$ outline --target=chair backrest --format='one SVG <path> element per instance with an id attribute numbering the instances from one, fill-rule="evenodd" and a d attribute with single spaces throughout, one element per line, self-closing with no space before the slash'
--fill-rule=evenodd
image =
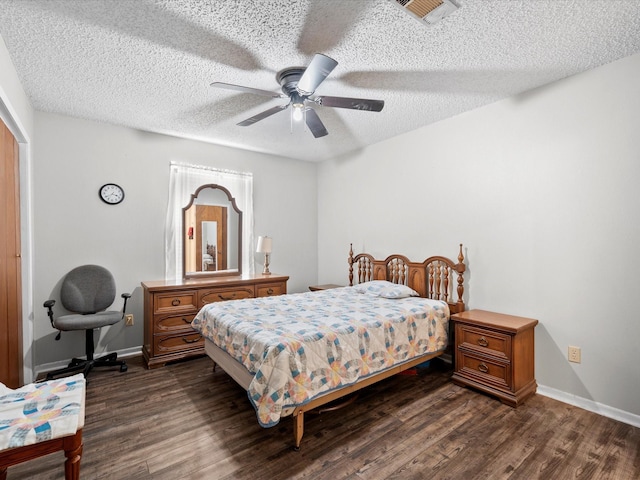
<path id="1" fill-rule="evenodd" d="M 71 270 L 66 276 L 61 287 L 61 302 L 66 309 L 72 312 L 84 314 L 99 312 L 109 307 L 114 301 L 116 292 L 115 281 L 111 273 L 103 267 L 95 265 L 84 265 Z"/>

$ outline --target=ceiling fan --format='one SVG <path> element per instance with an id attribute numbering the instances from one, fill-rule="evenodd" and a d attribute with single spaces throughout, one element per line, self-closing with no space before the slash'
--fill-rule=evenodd
<path id="1" fill-rule="evenodd" d="M 329 134 L 316 112 L 309 104 L 312 103 L 323 106 L 367 111 L 380 112 L 384 106 L 384 101 L 377 100 L 317 95 L 313 95 L 318 87 L 339 63 L 326 55 L 316 53 L 307 67 L 289 67 L 278 72 L 275 77 L 281 87 L 282 93 L 220 82 L 213 82 L 210 86 L 276 98 L 289 98 L 289 103 L 273 107 L 236 124 L 240 126 L 248 126 L 286 109 L 291 106 L 291 120 L 298 122 L 304 120 L 309 129 L 316 139 Z"/>

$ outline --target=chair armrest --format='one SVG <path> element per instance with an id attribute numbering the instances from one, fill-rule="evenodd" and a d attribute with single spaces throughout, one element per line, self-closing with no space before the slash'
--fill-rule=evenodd
<path id="1" fill-rule="evenodd" d="M 56 329 L 54 320 L 54 316 L 52 308 L 55 305 L 56 301 L 51 299 L 44 302 L 43 306 L 48 309 L 47 314 L 50 320 L 50 321 L 52 328 Z M 58 333 L 54 339 L 59 340 L 61 336 L 61 332 L 59 329 Z"/>
<path id="2" fill-rule="evenodd" d="M 126 310 L 127 300 L 132 297 L 130 293 L 124 293 L 120 296 L 124 299 L 124 303 L 122 313 L 122 318 L 124 318 Z"/>

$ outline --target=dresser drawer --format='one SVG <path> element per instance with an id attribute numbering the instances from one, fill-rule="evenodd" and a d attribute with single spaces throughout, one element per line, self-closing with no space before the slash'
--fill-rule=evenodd
<path id="1" fill-rule="evenodd" d="M 204 348 L 204 337 L 199 332 L 195 332 L 192 328 L 190 332 L 179 335 L 158 335 L 154 336 L 154 353 L 157 355 L 163 355 L 195 349 L 200 349 Z"/>
<path id="2" fill-rule="evenodd" d="M 156 315 L 154 318 L 154 333 L 176 333 L 182 331 L 190 333 L 193 331 L 191 324 L 198 310 L 193 310 L 191 311 L 187 311 L 179 315 Z"/>
<path id="3" fill-rule="evenodd" d="M 197 291 L 179 291 L 181 292 L 159 293 L 154 294 L 154 313 L 173 312 L 188 309 L 197 309 Z"/>
<path id="4" fill-rule="evenodd" d="M 209 303 L 231 300 L 236 300 L 254 297 L 254 286 L 247 286 L 245 287 L 239 287 L 224 289 L 203 290 L 200 295 L 200 307 L 201 307 Z"/>
<path id="5" fill-rule="evenodd" d="M 256 286 L 256 297 L 264 297 L 281 295 L 286 294 L 286 284 L 281 282 L 277 282 L 279 283 L 265 284 Z"/>
<path id="6" fill-rule="evenodd" d="M 458 351 L 456 359 L 457 365 L 457 373 L 465 377 L 476 380 L 484 384 L 494 386 L 492 387 L 507 390 L 511 390 L 511 364 L 494 360 L 484 357 L 475 355 L 462 351 Z"/>
<path id="7" fill-rule="evenodd" d="M 506 334 L 491 331 L 486 329 L 478 328 L 458 323 L 456 331 L 458 338 L 456 341 L 458 348 L 466 349 L 477 352 L 481 354 L 492 356 L 506 360 L 510 360 L 511 344 L 511 336 Z"/>

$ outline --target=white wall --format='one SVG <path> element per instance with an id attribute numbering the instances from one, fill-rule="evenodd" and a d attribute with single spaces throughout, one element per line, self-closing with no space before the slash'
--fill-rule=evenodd
<path id="1" fill-rule="evenodd" d="M 419 262 L 434 253 L 454 257 L 462 241 L 468 267 L 465 299 L 469 308 L 478 308 L 536 318 L 541 321 L 536 330 L 536 374 L 539 385 L 624 414 L 640 415 L 640 370 L 637 366 L 640 320 L 634 300 L 640 287 L 640 259 L 636 250 L 640 242 L 640 196 L 636 187 L 640 174 L 640 55 L 636 55 L 568 79 L 377 144 L 360 153 L 323 163 L 319 170 L 319 282 L 346 283 L 346 258 L 350 241 L 356 252 L 369 251 L 381 259 L 392 253 L 402 253 Z M 567 363 L 567 346 L 582 347 L 582 364 Z"/>
<path id="2" fill-rule="evenodd" d="M 125 327 L 122 322 L 102 332 L 96 352 L 121 350 L 140 346 L 143 342 L 143 319 L 141 281 L 164 279 L 164 229 L 168 197 L 169 164 L 172 160 L 254 173 L 254 191 L 255 235 L 268 234 L 274 238 L 274 251 L 271 258 L 271 272 L 289 275 L 288 292 L 302 291 L 317 281 L 317 196 L 315 164 L 276 157 L 57 115 L 38 112 L 35 117 L 34 180 L 35 240 L 34 295 L 36 307 L 35 345 L 36 365 L 43 365 L 83 354 L 84 345 L 82 332 L 63 333 L 61 342 L 54 342 L 55 331 L 50 326 L 42 303 L 49 298 L 57 298 L 60 281 L 69 270 L 81 264 L 94 263 L 107 267 L 114 274 L 118 292 L 133 292 L 130 311 L 136 318 L 134 327 Z M 121 185 L 125 191 L 125 202 L 116 206 L 107 206 L 98 197 L 98 188 L 109 181 Z M 121 307 L 119 295 L 115 306 Z"/>

